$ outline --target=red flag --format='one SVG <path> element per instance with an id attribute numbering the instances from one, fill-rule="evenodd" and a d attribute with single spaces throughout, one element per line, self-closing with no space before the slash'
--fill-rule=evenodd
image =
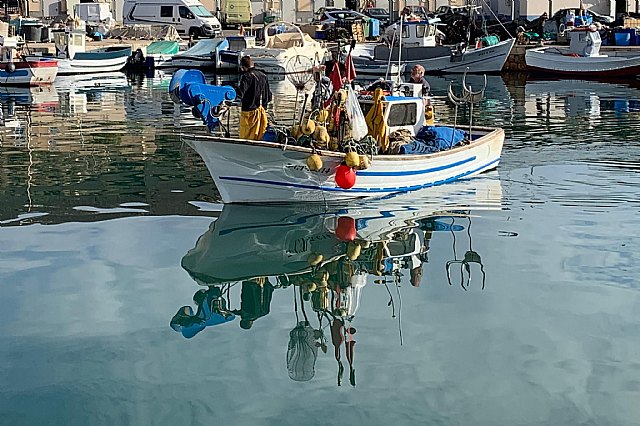
<path id="1" fill-rule="evenodd" d="M 347 82 L 352 82 L 356 77 L 356 73 L 355 66 L 353 62 L 351 52 L 349 52 L 346 59 L 345 65 L 346 71 L 345 70 L 346 77 L 345 75 Z"/>
<path id="2" fill-rule="evenodd" d="M 340 69 L 338 61 L 336 61 L 333 66 L 333 69 L 330 75 L 330 79 L 332 83 L 333 89 L 335 91 L 339 91 L 342 87 L 342 77 L 340 73 Z"/>

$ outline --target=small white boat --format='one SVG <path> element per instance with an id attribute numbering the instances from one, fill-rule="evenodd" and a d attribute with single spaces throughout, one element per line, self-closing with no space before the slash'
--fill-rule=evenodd
<path id="1" fill-rule="evenodd" d="M 233 54 L 231 49 L 225 55 L 231 55 L 237 61 L 235 66 L 239 66 L 239 61 L 242 56 L 249 55 L 254 61 L 256 68 L 268 74 L 280 74 L 287 73 L 286 66 L 290 58 L 301 56 L 309 58 L 313 65 L 321 65 L 328 56 L 328 50 L 319 42 L 313 39 L 295 24 L 278 21 L 264 27 L 265 41 L 263 46 L 257 45 L 239 50 Z M 227 57 L 228 62 L 234 60 Z"/>
<path id="2" fill-rule="evenodd" d="M 171 59 L 158 67 L 165 67 L 189 69 L 215 70 L 224 67 L 220 59 L 221 52 L 228 50 L 229 46 L 227 39 L 223 38 L 213 38 L 211 39 L 201 39 L 196 44 L 186 51 L 175 54 Z"/>
<path id="3" fill-rule="evenodd" d="M 356 45 L 352 55 L 357 72 L 360 65 L 378 65 L 386 69 L 388 62 L 404 64 L 408 70 L 416 65 L 422 65 L 428 73 L 497 73 L 501 72 L 515 42 L 515 37 L 500 41 L 492 37 L 486 37 L 479 46 L 468 46 L 460 44 L 454 46 L 438 45 L 436 39 L 437 24 L 441 21 L 437 18 L 426 21 L 401 21 L 388 29 L 392 36 L 387 35 L 389 43 L 375 44 L 369 43 Z M 393 36 L 394 31 L 398 36 Z"/>
<path id="4" fill-rule="evenodd" d="M 69 32 L 57 31 L 53 33 L 56 50 L 56 58 L 58 61 L 58 75 L 88 74 L 119 71 L 123 69 L 132 53 L 131 46 L 127 45 L 117 46 L 113 46 L 85 51 L 85 32 L 82 30 L 76 30 Z"/>
<path id="5" fill-rule="evenodd" d="M 18 46 L 18 41 L 17 37 L 8 37 L 3 39 L 0 45 L 0 85 L 5 86 L 34 86 L 51 84 L 54 80 L 58 72 L 58 61 L 50 58 L 42 58 L 34 57 L 21 59 L 17 59 L 17 55 L 16 50 Z"/>
<path id="6" fill-rule="evenodd" d="M 526 50 L 525 59 L 528 71 L 535 73 L 566 75 L 574 77 L 634 77 L 640 73 L 640 53 L 633 50 L 614 50 L 605 55 L 600 53 L 601 43 L 600 35 L 595 26 L 578 27 L 568 31 L 570 42 L 569 47 L 557 46 L 547 46 Z"/>
<path id="7" fill-rule="evenodd" d="M 184 139 L 204 160 L 225 203 L 282 202 L 297 201 L 328 202 L 367 197 L 377 197 L 435 186 L 478 174 L 498 166 L 505 135 L 501 128 L 468 127 L 467 143 L 451 143 L 452 149 L 426 154 L 373 155 L 369 168 L 355 171 L 342 167 L 346 153 L 327 150 L 320 150 L 276 142 L 258 141 L 211 135 L 185 135 Z M 179 96 L 188 105 L 205 107 L 199 112 L 206 122 L 214 118 L 215 109 L 225 100 L 236 98 L 233 88 L 207 85 L 203 77 L 191 79 L 177 72 L 170 83 L 170 92 Z M 387 96 L 384 102 L 384 120 L 387 124 L 387 135 L 396 130 L 405 129 L 415 136 L 426 124 L 427 103 L 422 96 Z M 313 171 L 307 166 L 307 161 L 313 153 L 320 155 L 321 165 L 318 171 Z M 341 184 L 343 172 L 350 172 L 351 186 Z"/>

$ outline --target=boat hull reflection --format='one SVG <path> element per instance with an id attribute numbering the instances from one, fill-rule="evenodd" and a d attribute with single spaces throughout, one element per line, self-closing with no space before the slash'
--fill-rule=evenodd
<path id="1" fill-rule="evenodd" d="M 499 178 L 491 174 L 485 178 L 476 178 L 441 187 L 430 188 L 412 193 L 406 193 L 373 201 L 353 203 L 345 206 L 333 206 L 297 204 L 281 205 L 225 205 L 218 220 L 212 223 L 208 231 L 200 237 L 194 249 L 190 250 L 182 260 L 182 267 L 204 285 L 244 280 L 256 277 L 298 274 L 307 272 L 312 268 L 314 260 L 320 258 L 325 263 L 345 254 L 345 243 L 355 240 L 369 242 L 387 240 L 400 229 L 414 227 L 421 220 L 454 210 L 499 209 L 502 195 Z"/>

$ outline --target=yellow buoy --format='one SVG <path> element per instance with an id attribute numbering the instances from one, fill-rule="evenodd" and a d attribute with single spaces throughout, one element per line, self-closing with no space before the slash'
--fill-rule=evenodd
<path id="1" fill-rule="evenodd" d="M 316 120 L 320 122 L 326 122 L 329 116 L 329 111 L 326 109 L 322 109 L 324 110 L 320 110 L 316 118 Z"/>
<path id="2" fill-rule="evenodd" d="M 318 171 L 322 168 L 323 164 L 321 157 L 317 154 L 312 154 L 307 158 L 306 163 L 309 170 L 314 171 Z"/>
<path id="3" fill-rule="evenodd" d="M 315 253 L 310 253 L 307 259 L 309 265 L 314 266 L 318 264 L 323 261 L 323 257 L 321 254 Z"/>
<path id="4" fill-rule="evenodd" d="M 329 143 L 330 139 L 330 137 L 327 130 L 325 126 L 318 125 L 315 129 L 313 136 L 313 140 L 320 142 L 325 145 Z"/>
<path id="5" fill-rule="evenodd" d="M 360 163 L 360 158 L 356 152 L 348 152 L 345 156 L 345 162 L 347 166 L 356 168 L 359 167 Z"/>
<path id="6" fill-rule="evenodd" d="M 353 261 L 357 259 L 360 256 L 361 252 L 361 247 L 359 243 L 355 242 L 349 242 L 346 253 L 348 258 Z"/>
<path id="7" fill-rule="evenodd" d="M 301 132 L 306 135 L 311 135 L 314 133 L 316 126 L 314 121 L 309 119 L 308 120 L 304 120 L 301 126 Z"/>
<path id="8" fill-rule="evenodd" d="M 430 126 L 434 125 L 434 111 L 433 106 L 429 105 L 425 106 L 425 124 Z"/>
<path id="9" fill-rule="evenodd" d="M 369 157 L 365 155 L 360 155 L 359 158 L 359 165 L 358 169 L 360 170 L 364 170 L 368 169 L 371 165 L 371 163 Z"/>
<path id="10" fill-rule="evenodd" d="M 293 125 L 290 132 L 292 137 L 295 139 L 298 139 L 302 134 L 300 126 L 298 124 L 294 124 L 296 125 Z"/>

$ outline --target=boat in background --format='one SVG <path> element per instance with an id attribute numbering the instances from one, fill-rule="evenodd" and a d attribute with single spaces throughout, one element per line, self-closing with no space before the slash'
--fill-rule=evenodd
<path id="1" fill-rule="evenodd" d="M 58 61 L 54 59 L 33 57 L 17 59 L 18 37 L 9 37 L 5 38 L 0 38 L 3 42 L 0 46 L 0 86 L 34 86 L 51 84 L 55 79 L 58 72 Z"/>
<path id="2" fill-rule="evenodd" d="M 525 57 L 527 70 L 533 73 L 561 75 L 583 78 L 603 77 L 608 78 L 620 77 L 635 78 L 640 72 L 640 53 L 630 50 L 623 50 L 617 49 L 606 55 L 600 53 L 601 41 L 600 35 L 595 26 L 577 27 L 567 32 L 571 42 L 569 47 L 557 46 L 547 46 L 526 50 Z"/>
<path id="3" fill-rule="evenodd" d="M 511 38 L 501 41 L 495 36 L 484 36 L 477 45 L 470 46 L 460 43 L 454 46 L 438 45 L 436 38 L 437 34 L 437 24 L 441 21 L 437 18 L 423 21 L 401 21 L 388 29 L 385 36 L 389 43 L 375 44 L 368 43 L 358 44 L 353 49 L 352 56 L 356 71 L 359 72 L 359 67 L 376 65 L 386 69 L 388 63 L 404 64 L 408 69 L 416 65 L 422 65 L 428 73 L 497 73 L 501 72 L 515 42 L 515 38 Z"/>
<path id="4" fill-rule="evenodd" d="M 172 57 L 170 61 L 167 61 L 162 64 L 157 66 L 158 68 L 165 67 L 190 69 L 213 70 L 232 66 L 221 62 L 220 56 L 222 51 L 227 51 L 229 47 L 229 42 L 224 38 L 214 38 L 210 39 L 202 39 L 189 49 L 183 52 L 179 52 Z"/>
<path id="5" fill-rule="evenodd" d="M 58 75 L 92 74 L 96 73 L 111 72 L 123 70 L 132 52 L 131 46 L 127 45 L 117 46 L 113 46 L 85 51 L 85 39 L 86 35 L 84 30 L 74 30 L 70 32 L 64 31 L 53 31 L 56 52 L 56 56 L 39 55 L 41 56 L 34 55 L 28 56 L 27 59 L 31 60 L 35 58 L 55 58 L 58 62 Z"/>
<path id="6" fill-rule="evenodd" d="M 236 50 L 233 43 L 229 50 L 223 54 L 223 62 L 239 68 L 240 58 L 247 55 L 253 59 L 256 68 L 268 74 L 287 74 L 286 66 L 290 59 L 297 56 L 308 57 L 313 65 L 322 65 L 329 56 L 328 50 L 319 42 L 313 39 L 296 25 L 288 22 L 278 21 L 264 26 L 264 45 L 257 45 L 249 38 L 243 37 L 246 47 Z"/>
<path id="7" fill-rule="evenodd" d="M 143 72 L 157 68 L 170 67 L 172 64 L 172 57 L 180 52 L 180 43 L 177 41 L 161 40 L 154 40 L 147 47 L 143 46 L 137 49 L 128 59 L 126 65 L 127 71 L 134 72 Z"/>

